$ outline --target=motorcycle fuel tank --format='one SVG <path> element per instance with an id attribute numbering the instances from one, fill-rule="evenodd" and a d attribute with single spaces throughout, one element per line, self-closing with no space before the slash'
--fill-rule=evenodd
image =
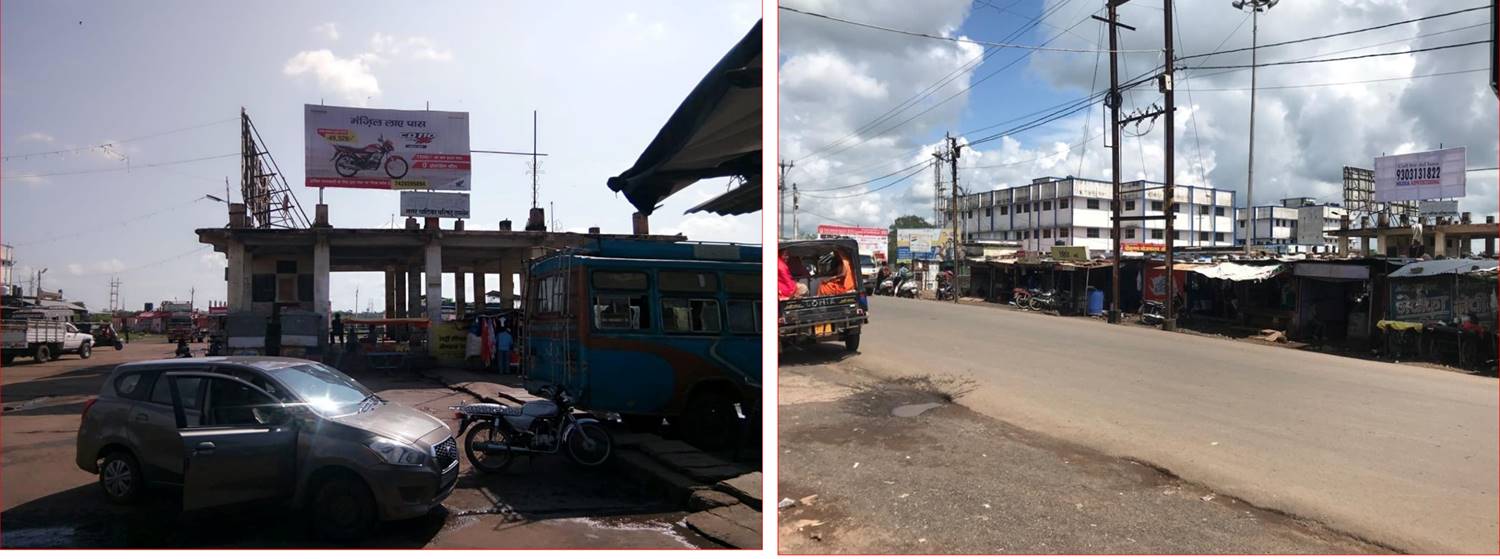
<path id="1" fill-rule="evenodd" d="M 546 400 L 538 400 L 525 403 L 522 407 L 522 414 L 531 417 L 549 417 L 555 415 L 558 411 L 558 407 L 554 402 Z"/>

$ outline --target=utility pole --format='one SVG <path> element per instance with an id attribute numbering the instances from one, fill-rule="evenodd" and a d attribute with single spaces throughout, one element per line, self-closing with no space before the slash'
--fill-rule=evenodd
<path id="1" fill-rule="evenodd" d="M 1246 209 L 1247 224 L 1245 252 L 1248 256 L 1252 251 L 1255 230 L 1255 220 L 1253 200 L 1254 141 L 1255 123 L 1258 28 L 1258 14 L 1276 5 L 1280 0 L 1234 0 L 1231 5 L 1237 9 L 1250 8 L 1252 16 L 1252 79 L 1250 96 L 1249 131 L 1249 146 L 1247 166 Z"/>
<path id="2" fill-rule="evenodd" d="M 959 214 L 958 197 L 959 186 L 957 171 L 957 161 L 960 156 L 961 147 L 957 144 L 957 138 L 947 135 L 950 170 L 950 216 L 951 232 L 950 241 L 952 245 L 951 251 L 953 283 L 950 287 L 953 295 L 953 302 L 958 303 L 957 280 L 960 262 Z"/>
<path id="3" fill-rule="evenodd" d="M 121 310 L 120 303 L 120 297 L 119 290 L 121 283 L 118 277 L 113 277 L 109 283 L 110 289 L 110 296 L 109 311 L 116 311 Z"/>
<path id="4" fill-rule="evenodd" d="M 942 150 L 935 150 L 932 154 L 934 158 L 933 168 L 934 172 L 934 182 L 933 223 L 936 228 L 942 228 L 946 227 L 945 218 L 947 205 L 944 200 L 945 196 L 945 189 L 942 168 L 942 164 L 945 159 Z"/>
<path id="5" fill-rule="evenodd" d="M 798 223 L 798 212 L 800 205 L 800 200 L 797 188 L 797 183 L 794 182 L 792 187 L 793 211 L 793 215 L 792 222 L 793 230 L 791 239 L 796 239 L 800 229 Z"/>
<path id="6" fill-rule="evenodd" d="M 1173 44 L 1173 0 L 1163 0 L 1164 22 L 1165 72 L 1160 81 L 1160 87 L 1165 97 L 1165 181 L 1164 203 L 1165 215 L 1165 259 L 1167 300 L 1165 305 L 1166 313 L 1163 322 L 1163 331 L 1175 331 L 1176 325 L 1174 262 L 1175 212 L 1174 204 L 1175 186 L 1175 125 L 1174 70 L 1175 62 Z"/>
<path id="7" fill-rule="evenodd" d="M 1109 27 L 1110 75 L 1110 91 L 1104 102 L 1110 110 L 1110 135 L 1112 166 L 1111 230 L 1113 251 L 1113 265 L 1111 269 L 1111 299 L 1108 322 L 1112 324 L 1120 323 L 1120 269 L 1121 237 L 1120 210 L 1121 206 L 1120 179 L 1121 169 L 1120 124 L 1119 111 L 1122 99 L 1119 88 L 1118 67 L 1118 27 L 1133 28 L 1119 23 L 1117 8 L 1129 0 L 1106 0 L 1108 19 L 1090 16 L 1094 19 L 1104 21 Z"/>
<path id="8" fill-rule="evenodd" d="M 778 178 L 778 222 L 779 236 L 786 239 L 785 202 L 785 176 L 795 165 L 794 161 L 781 160 L 778 165 L 780 170 Z"/>

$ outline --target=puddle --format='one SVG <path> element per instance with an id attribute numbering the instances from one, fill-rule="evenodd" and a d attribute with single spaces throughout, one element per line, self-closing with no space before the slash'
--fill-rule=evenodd
<path id="1" fill-rule="evenodd" d="M 921 404 L 909 404 L 896 407 L 891 412 L 892 416 L 907 418 L 916 417 L 928 411 L 942 406 L 942 403 L 925 403 Z"/>
<path id="2" fill-rule="evenodd" d="M 4 548 L 56 548 L 79 547 L 76 537 L 76 529 L 69 527 L 48 527 L 46 528 L 29 528 L 6 530 L 4 534 Z"/>

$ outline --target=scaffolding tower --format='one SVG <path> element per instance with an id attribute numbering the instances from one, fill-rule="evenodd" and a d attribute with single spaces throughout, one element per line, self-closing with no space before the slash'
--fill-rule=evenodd
<path id="1" fill-rule="evenodd" d="M 251 227 L 263 229 L 279 228 L 288 229 L 309 228 L 310 224 L 298 201 L 272 157 L 247 113 L 242 106 L 241 116 L 241 195 L 250 219 Z"/>

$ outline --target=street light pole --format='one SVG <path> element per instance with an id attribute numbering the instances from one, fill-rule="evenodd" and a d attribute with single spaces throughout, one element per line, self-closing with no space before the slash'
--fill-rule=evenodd
<path id="1" fill-rule="evenodd" d="M 1253 198 L 1254 147 L 1256 92 L 1258 29 L 1258 14 L 1276 5 L 1280 0 L 1235 0 L 1230 4 L 1237 9 L 1250 8 L 1252 17 L 1252 62 L 1251 66 L 1252 78 L 1250 97 L 1249 144 L 1247 167 L 1246 212 L 1246 227 L 1245 252 L 1247 256 L 1251 254 L 1255 230 L 1255 220 Z"/>

